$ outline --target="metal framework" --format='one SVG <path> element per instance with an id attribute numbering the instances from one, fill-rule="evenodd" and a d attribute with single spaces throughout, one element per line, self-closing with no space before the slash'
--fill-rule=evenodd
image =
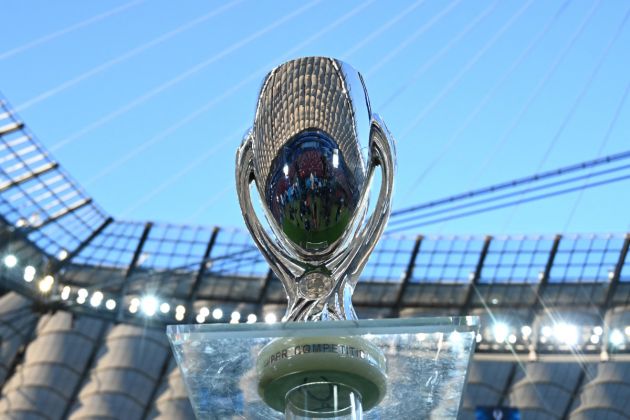
<path id="1" fill-rule="evenodd" d="M 110 320 L 160 327 L 167 323 L 191 322 L 204 307 L 262 315 L 271 311 L 280 316 L 286 302 L 282 287 L 254 246 L 247 232 L 234 229 L 118 221 L 101 210 L 38 142 L 4 100 L 0 101 L 0 253 L 18 257 L 16 266 L 0 265 L 1 287 L 26 295 L 48 309 L 62 308 Z M 578 340 L 584 352 L 630 352 L 625 344 L 611 348 L 609 340 L 592 341 L 593 327 L 604 326 L 606 332 L 620 331 L 630 336 L 624 309 L 630 305 L 630 233 L 551 236 L 475 237 L 385 236 L 376 248 L 363 273 L 352 301 L 362 317 L 409 316 L 423 314 L 480 314 L 485 324 L 478 348 L 483 352 L 570 352 L 572 347 L 545 337 L 540 329 L 559 320 L 582 319 Z M 164 304 L 149 317 L 137 303 L 149 294 Z M 499 320 L 510 325 L 505 340 L 495 342 L 491 325 Z M 54 277 L 49 290 L 41 285 L 46 276 Z M 532 334 L 522 334 L 523 326 L 534 329 Z M 220 322 L 208 315 L 206 322 Z"/>

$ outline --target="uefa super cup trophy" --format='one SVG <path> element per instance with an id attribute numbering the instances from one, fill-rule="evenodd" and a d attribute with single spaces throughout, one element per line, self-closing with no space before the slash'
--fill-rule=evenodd
<path id="1" fill-rule="evenodd" d="M 245 137 L 237 153 L 236 174 L 237 190 L 243 216 L 255 242 L 286 290 L 289 304 L 283 321 L 357 320 L 350 298 L 363 269 L 389 218 L 394 172 L 394 147 L 392 138 L 382 120 L 372 112 L 363 79 L 356 70 L 339 60 L 323 57 L 306 57 L 287 62 L 272 70 L 265 79 L 259 96 L 253 127 Z M 263 399 L 275 409 L 293 411 L 302 419 L 313 415 L 335 417 L 354 410 L 356 415 L 360 401 L 366 409 L 378 403 L 385 392 L 384 356 L 378 349 L 360 338 L 319 337 L 308 340 L 277 339 L 263 349 L 259 358 L 260 392 Z M 368 215 L 368 197 L 374 170 L 382 171 L 380 192 L 372 213 Z M 265 228 L 257 216 L 251 201 L 250 188 L 252 181 L 256 186 L 269 229 Z M 315 347 L 320 351 L 320 361 L 305 355 Z M 347 402 L 331 401 L 335 392 Z"/>
<path id="2" fill-rule="evenodd" d="M 245 222 L 261 252 L 284 286 L 288 297 L 288 307 L 284 321 L 307 321 L 357 319 L 351 303 L 351 295 L 369 255 L 381 235 L 389 217 L 394 171 L 394 149 L 392 137 L 378 115 L 372 113 L 366 89 L 360 74 L 346 63 L 327 57 L 308 57 L 287 62 L 272 70 L 265 79 L 259 96 L 253 128 L 246 136 L 237 153 L 236 172 L 237 191 Z M 249 186 L 252 181 L 257 187 L 272 234 L 262 226 L 252 206 Z M 369 190 L 373 173 L 379 167 L 382 172 L 380 194 L 372 215 L 367 215 Z"/>
<path id="3" fill-rule="evenodd" d="M 377 419 L 456 418 L 478 327 L 478 317 L 446 317 L 358 320 L 350 300 L 359 276 L 384 229 L 390 213 L 394 170 L 394 144 L 382 120 L 372 112 L 362 77 L 355 69 L 336 59 L 321 57 L 308 57 L 289 61 L 272 70 L 265 78 L 258 99 L 253 126 L 237 150 L 236 169 L 237 192 L 245 221 L 254 241 L 287 291 L 288 307 L 282 323 L 169 325 L 166 330 L 197 418 L 202 419 L 300 419 Z M 370 195 L 373 179 L 381 178 Z M 403 286 L 387 281 L 388 289 Z M 254 208 L 252 196 L 256 197 L 261 205 Z M 368 203 L 369 196 L 376 196 L 374 203 Z M 417 294 L 419 282 L 412 286 Z"/>

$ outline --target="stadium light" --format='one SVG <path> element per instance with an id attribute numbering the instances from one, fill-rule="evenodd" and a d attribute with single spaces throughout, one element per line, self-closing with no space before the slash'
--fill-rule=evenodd
<path id="1" fill-rule="evenodd" d="M 33 266 L 27 265 L 24 269 L 23 279 L 27 282 L 32 282 L 34 279 L 36 274 L 36 270 Z"/>
<path id="2" fill-rule="evenodd" d="M 234 311 L 231 313 L 230 322 L 232 324 L 238 324 L 241 318 L 241 316 L 240 312 L 236 311 Z"/>
<path id="3" fill-rule="evenodd" d="M 200 324 L 205 322 L 206 318 L 206 317 L 201 314 L 201 313 L 196 316 L 196 322 Z"/>
<path id="4" fill-rule="evenodd" d="M 158 299 L 154 296 L 149 295 L 143 297 L 141 301 L 141 308 L 143 313 L 149 317 L 153 316 L 157 312 L 159 304 Z"/>
<path id="5" fill-rule="evenodd" d="M 101 303 L 103 299 L 103 293 L 99 291 L 97 291 L 93 293 L 90 299 L 90 302 L 91 306 L 96 307 L 100 306 Z"/>
<path id="6" fill-rule="evenodd" d="M 9 254 L 4 257 L 4 263 L 6 267 L 11 268 L 15 267 L 17 265 L 18 261 L 17 257 L 16 256 L 12 254 Z"/>
<path id="7" fill-rule="evenodd" d="M 617 347 L 621 346 L 624 342 L 624 337 L 622 332 L 618 329 L 615 329 L 611 331 L 609 339 L 610 343 L 614 346 Z"/>
<path id="8" fill-rule="evenodd" d="M 254 314 L 249 314 L 247 318 L 247 323 L 252 324 L 250 323 L 255 323 L 257 320 L 257 316 Z"/>
<path id="9" fill-rule="evenodd" d="M 81 305 L 85 303 L 86 302 L 86 298 L 83 296 L 78 296 L 76 302 Z"/>
<path id="10" fill-rule="evenodd" d="M 571 324 L 563 323 L 559 323 L 554 326 L 553 330 L 553 334 L 556 339 L 557 340 L 567 345 L 572 346 L 576 345 L 578 341 L 578 330 L 576 326 Z"/>
<path id="11" fill-rule="evenodd" d="M 184 313 L 182 312 L 176 312 L 175 315 L 175 319 L 178 321 L 182 321 L 184 318 Z"/>
<path id="12" fill-rule="evenodd" d="M 479 343 L 483 340 L 483 338 L 482 334 L 478 333 L 476 335 L 476 342 Z"/>
<path id="13" fill-rule="evenodd" d="M 170 306 L 168 303 L 164 302 L 162 303 L 161 303 L 159 308 L 161 313 L 165 314 L 169 312 L 170 310 Z"/>
<path id="14" fill-rule="evenodd" d="M 212 317 L 217 320 L 221 319 L 223 316 L 223 311 L 219 308 L 215 308 L 212 312 Z"/>
<path id="15" fill-rule="evenodd" d="M 532 328 L 530 327 L 531 326 L 525 325 L 521 328 L 521 332 L 524 339 L 528 339 L 532 332 Z"/>
<path id="16" fill-rule="evenodd" d="M 199 311 L 199 315 L 200 315 L 204 318 L 208 317 L 210 315 L 210 311 L 209 308 L 206 307 L 202 307 Z"/>
<path id="17" fill-rule="evenodd" d="M 84 299 L 87 298 L 88 294 L 88 291 L 84 288 L 82 288 L 78 290 L 77 295 L 82 298 Z"/>
<path id="18" fill-rule="evenodd" d="M 269 313 L 265 315 L 264 319 L 266 324 L 272 324 L 276 322 L 277 322 L 277 316 L 273 313 Z"/>
<path id="19" fill-rule="evenodd" d="M 183 313 L 184 315 L 186 311 L 186 307 L 185 306 L 180 304 L 176 306 L 176 314 L 179 313 L 181 313 L 183 319 Z"/>
<path id="20" fill-rule="evenodd" d="M 551 327 L 549 326 L 543 326 L 541 330 L 541 332 L 542 336 L 546 338 L 551 336 L 553 333 L 553 331 Z"/>
<path id="21" fill-rule="evenodd" d="M 108 310 L 114 310 L 116 307 L 116 302 L 115 300 L 111 298 L 106 301 L 105 305 Z"/>
<path id="22" fill-rule="evenodd" d="M 600 326 L 595 326 L 593 329 L 593 333 L 596 335 L 601 336 L 603 333 L 603 328 Z"/>
<path id="23" fill-rule="evenodd" d="M 70 286 L 64 286 L 63 288 L 60 296 L 62 300 L 66 300 L 69 298 L 71 291 L 71 290 Z"/>
<path id="24" fill-rule="evenodd" d="M 593 344 L 598 344 L 600 341 L 600 335 L 594 334 L 590 336 L 590 342 Z"/>
<path id="25" fill-rule="evenodd" d="M 47 293 L 51 290 L 54 283 L 54 277 L 50 275 L 47 275 L 40 281 L 38 286 L 40 291 L 43 293 Z"/>
<path id="26" fill-rule="evenodd" d="M 509 332 L 509 328 L 507 324 L 499 322 L 494 325 L 493 330 L 493 335 L 497 343 L 501 343 L 505 341 L 508 336 Z"/>

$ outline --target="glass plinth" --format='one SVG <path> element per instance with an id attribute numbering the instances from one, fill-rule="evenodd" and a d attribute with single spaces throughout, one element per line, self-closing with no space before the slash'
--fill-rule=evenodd
<path id="1" fill-rule="evenodd" d="M 252 324 L 177 325 L 167 326 L 167 334 L 183 376 L 191 403 L 198 419 L 283 419 L 285 413 L 269 406 L 274 404 L 273 395 L 296 384 L 284 384 L 292 369 L 301 371 L 315 368 L 329 373 L 313 373 L 327 381 L 338 373 L 343 383 L 359 390 L 374 381 L 376 395 L 369 394 L 370 390 L 363 392 L 363 419 L 433 418 L 438 419 L 456 418 L 460 405 L 462 393 L 479 323 L 478 317 L 439 317 L 302 323 Z M 269 373 L 279 372 L 271 385 L 267 385 Z M 380 369 L 383 379 L 377 374 Z"/>

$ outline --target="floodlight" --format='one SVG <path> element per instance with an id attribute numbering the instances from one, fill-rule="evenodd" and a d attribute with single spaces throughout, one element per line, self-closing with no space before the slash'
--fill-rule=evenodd
<path id="1" fill-rule="evenodd" d="M 221 319 L 223 316 L 223 311 L 219 308 L 215 308 L 212 312 L 212 317 L 217 320 Z"/>
<path id="2" fill-rule="evenodd" d="M 177 305 L 176 308 L 176 313 L 180 313 L 184 314 L 186 311 L 186 307 L 183 305 Z"/>
<path id="3" fill-rule="evenodd" d="M 97 292 L 94 292 L 90 300 L 90 304 L 94 307 L 99 307 L 103 299 L 103 293 L 99 291 L 95 291 Z"/>
<path id="4" fill-rule="evenodd" d="M 24 272 L 23 279 L 27 282 L 31 282 L 33 281 L 36 274 L 36 269 L 32 266 L 29 265 L 24 268 Z"/>
<path id="5" fill-rule="evenodd" d="M 202 307 L 199 312 L 199 316 L 200 315 L 205 318 L 208 316 L 209 316 L 210 312 L 208 308 L 206 307 Z"/>
<path id="6" fill-rule="evenodd" d="M 178 321 L 182 321 L 184 318 L 184 313 L 182 312 L 176 312 L 175 315 L 175 319 Z"/>
<path id="7" fill-rule="evenodd" d="M 553 333 L 553 331 L 551 327 L 549 326 L 544 326 L 543 328 L 542 326 L 541 332 L 544 337 L 550 337 Z"/>
<path id="8" fill-rule="evenodd" d="M 521 329 L 522 336 L 526 339 L 530 336 L 532 332 L 532 328 L 530 326 L 526 325 L 524 325 Z"/>
<path id="9" fill-rule="evenodd" d="M 595 326 L 593 329 L 594 334 L 599 336 L 603 334 L 603 328 L 600 326 Z"/>
<path id="10" fill-rule="evenodd" d="M 598 344 L 600 341 L 600 335 L 594 334 L 590 336 L 590 342 L 593 344 Z"/>
<path id="11" fill-rule="evenodd" d="M 275 314 L 271 313 L 270 313 L 266 315 L 265 316 L 265 323 L 272 324 L 276 322 L 277 322 L 277 317 Z"/>
<path id="12" fill-rule="evenodd" d="M 235 311 L 231 313 L 231 320 L 238 321 L 240 320 L 241 316 L 241 314 L 237 311 Z"/>
<path id="13" fill-rule="evenodd" d="M 493 329 L 493 333 L 496 343 L 500 343 L 505 341 L 509 333 L 509 328 L 507 324 L 499 322 L 494 325 Z"/>
<path id="14" fill-rule="evenodd" d="M 87 298 L 88 294 L 88 291 L 84 288 L 82 288 L 78 290 L 77 295 L 82 298 L 84 299 Z"/>
<path id="15" fill-rule="evenodd" d="M 115 300 L 110 298 L 106 301 L 105 305 L 108 310 L 112 310 L 115 309 L 116 305 L 116 301 Z"/>
<path id="16" fill-rule="evenodd" d="M 169 312 L 170 310 L 170 306 L 168 303 L 164 302 L 161 305 L 160 303 L 160 308 L 159 308 L 161 313 L 165 314 Z"/>
<path id="17" fill-rule="evenodd" d="M 257 320 L 257 316 L 254 314 L 249 314 L 247 318 L 247 323 L 255 323 Z"/>
<path id="18" fill-rule="evenodd" d="M 198 314 L 196 317 L 196 322 L 199 323 L 204 323 L 206 318 L 206 317 L 201 314 Z"/>
<path id="19" fill-rule="evenodd" d="M 69 298 L 71 291 L 71 290 L 70 286 L 64 286 L 63 288 L 60 296 L 62 300 L 66 300 Z"/>
<path id="20" fill-rule="evenodd" d="M 554 326 L 553 330 L 553 334 L 556 339 L 562 343 L 566 344 L 570 346 L 576 345 L 578 341 L 578 330 L 576 326 L 571 324 L 563 323 L 559 323 Z"/>
<path id="21" fill-rule="evenodd" d="M 618 329 L 615 329 L 611 331 L 609 338 L 610 343 L 614 346 L 616 347 L 621 346 L 624 342 L 624 337 L 622 332 Z"/>
<path id="22" fill-rule="evenodd" d="M 15 267 L 17 265 L 18 261 L 17 257 L 16 256 L 12 254 L 9 254 L 4 257 L 4 263 L 6 267 L 11 268 Z"/>
<path id="23" fill-rule="evenodd" d="M 47 293 L 51 290 L 54 283 L 54 278 L 50 275 L 46 275 L 39 283 L 39 290 L 44 293 Z"/>
<path id="24" fill-rule="evenodd" d="M 152 296 L 149 295 L 142 298 L 141 303 L 141 308 L 145 315 L 152 317 L 157 311 L 159 304 L 159 303 L 156 297 Z"/>

